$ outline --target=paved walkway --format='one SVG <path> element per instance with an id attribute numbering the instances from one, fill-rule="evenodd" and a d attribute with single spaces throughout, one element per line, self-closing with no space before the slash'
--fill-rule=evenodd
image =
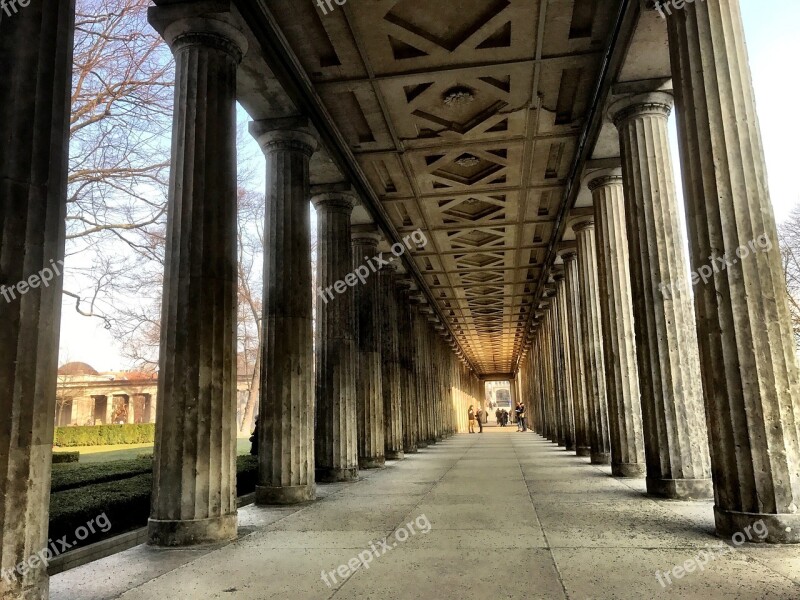
<path id="1" fill-rule="evenodd" d="M 777 599 L 800 599 L 800 548 L 749 545 L 713 558 L 702 550 L 723 544 L 713 534 L 712 504 L 655 501 L 644 496 L 644 481 L 624 481 L 610 477 L 610 469 L 593 467 L 532 433 L 489 427 L 482 434 L 460 435 L 378 471 L 366 472 L 358 483 L 320 486 L 321 500 L 299 508 L 245 508 L 240 511 L 241 538 L 228 546 L 190 550 L 154 550 L 143 546 L 53 577 L 50 597 L 57 600 L 229 599 L 233 600 L 302 599 L 532 599 Z M 668 572 L 680 564 L 693 570 L 682 577 L 657 580 L 655 571 Z M 358 564 L 359 553 L 368 564 L 342 580 L 347 562 Z M 325 570 L 330 588 L 320 576 Z"/>

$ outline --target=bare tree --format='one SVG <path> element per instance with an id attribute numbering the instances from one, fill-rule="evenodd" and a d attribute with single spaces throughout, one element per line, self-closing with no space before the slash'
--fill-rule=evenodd
<path id="1" fill-rule="evenodd" d="M 794 207 L 787 218 L 779 225 L 778 232 L 779 242 L 789 301 L 790 313 L 797 347 L 800 348 L 800 204 Z"/>

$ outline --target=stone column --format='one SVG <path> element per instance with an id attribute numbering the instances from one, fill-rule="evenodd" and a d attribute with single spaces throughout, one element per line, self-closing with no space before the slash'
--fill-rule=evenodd
<path id="1" fill-rule="evenodd" d="M 180 18 L 166 9 L 150 8 L 149 20 L 171 47 L 176 65 L 175 102 L 161 330 L 160 365 L 153 472 L 154 481 L 149 524 L 149 544 L 165 546 L 200 544 L 234 539 L 237 533 L 236 470 L 237 209 L 236 100 L 237 68 L 248 45 L 243 34 L 227 23 L 214 17 L 198 18 L 183 11 Z"/>
<path id="2" fill-rule="evenodd" d="M 379 284 L 377 276 L 373 271 L 364 283 L 355 287 L 356 338 L 357 342 L 357 369 L 356 373 L 358 436 L 358 458 L 360 468 L 366 469 L 383 467 L 385 463 L 384 407 L 383 402 L 379 318 L 378 312 Z M 374 264 L 373 258 L 378 254 L 377 245 L 381 238 L 375 226 L 359 226 L 353 228 L 353 269 Z"/>
<path id="3" fill-rule="evenodd" d="M 0 81 L 0 270 L 0 416 L 0 522 L 3 528 L 0 543 L 0 568 L 9 570 L 48 546 L 48 515 L 52 446 L 56 397 L 65 227 L 70 87 L 72 59 L 72 35 L 75 17 L 74 0 L 55 3 L 33 2 L 12 16 L 0 15 L 0 54 L 5 68 Z M 0 579 L 1 600 L 42 600 L 48 597 L 48 579 L 45 565 L 38 564 L 13 580 Z"/>
<path id="4" fill-rule="evenodd" d="M 310 217 L 309 162 L 317 144 L 304 119 L 254 122 L 250 128 L 267 157 L 265 282 L 261 384 L 259 402 L 259 475 L 255 501 L 260 504 L 290 504 L 313 500 L 316 496 L 314 444 L 314 417 L 315 411 L 313 369 L 312 283 L 310 257 Z"/>
<path id="5" fill-rule="evenodd" d="M 635 344 L 628 243 L 625 225 L 625 204 L 621 168 L 594 171 L 587 178 L 589 188 L 592 193 L 595 212 L 598 265 L 599 296 L 601 312 L 608 407 L 612 475 L 622 477 L 642 477 L 646 469 L 638 371 Z"/>
<path id="6" fill-rule="evenodd" d="M 566 450 L 572 452 L 576 451 L 575 438 L 575 425 L 573 408 L 574 404 L 573 398 L 574 394 L 571 372 L 572 371 L 568 330 L 566 288 L 565 275 L 560 273 L 554 276 L 557 283 L 557 288 L 555 300 L 557 312 L 557 328 L 558 332 L 557 339 L 559 354 L 561 384 L 563 390 L 562 403 L 565 416 L 565 428 Z"/>
<path id="7" fill-rule="evenodd" d="M 351 215 L 357 199 L 351 193 L 336 191 L 320 193 L 311 199 L 316 209 L 318 242 L 317 249 L 316 375 L 315 478 L 318 482 L 356 481 L 358 474 L 357 421 L 356 401 L 354 319 L 353 314 L 353 292 L 350 288 L 338 293 L 346 286 L 358 285 L 359 281 L 352 276 Z"/>
<path id="8" fill-rule="evenodd" d="M 402 393 L 398 332 L 398 311 L 396 285 L 397 274 L 394 265 L 388 265 L 379 269 L 379 315 L 381 334 L 382 384 L 384 419 L 385 458 L 391 460 L 399 460 L 404 458 L 403 443 L 403 419 L 402 406 L 404 399 Z"/>
<path id="9" fill-rule="evenodd" d="M 424 351 L 425 320 L 419 308 L 413 316 L 413 321 L 412 338 L 414 342 L 415 364 L 416 369 L 415 376 L 415 381 L 417 393 L 417 406 L 418 438 L 417 442 L 418 448 L 426 448 L 428 445 L 428 427 L 426 407 L 428 394 L 427 389 L 427 384 L 425 376 L 426 371 L 425 366 L 427 358 Z M 418 297 L 414 299 L 418 304 L 421 298 Z"/>
<path id="10" fill-rule="evenodd" d="M 583 335 L 584 364 L 589 413 L 589 428 L 591 451 L 591 463 L 596 464 L 610 464 L 610 444 L 608 426 L 607 397 L 604 369 L 604 351 L 602 335 L 599 299 L 598 267 L 596 255 L 595 228 L 594 219 L 586 219 L 572 225 L 578 240 L 578 271 L 580 282 L 581 327 Z"/>
<path id="11" fill-rule="evenodd" d="M 714 267 L 711 279 L 694 290 L 701 368 L 707 408 L 716 504 L 715 511 L 717 532 L 725 538 L 762 520 L 768 530 L 767 542 L 800 542 L 800 403 L 796 354 L 774 217 L 768 190 L 766 168 L 738 0 L 724 0 L 694 3 L 668 17 L 668 31 L 676 98 L 692 268 Z"/>
<path id="12" fill-rule="evenodd" d="M 404 453 L 417 453 L 418 432 L 417 405 L 416 387 L 414 379 L 416 357 L 415 357 L 412 331 L 413 307 L 411 303 L 411 283 L 407 280 L 399 280 L 397 284 L 399 296 L 398 301 L 398 334 L 402 389 L 402 399 L 403 445 Z"/>
<path id="13" fill-rule="evenodd" d="M 675 499 L 708 498 L 713 494 L 695 321 L 684 251 L 685 244 L 674 181 L 668 134 L 668 118 L 673 98 L 665 93 L 624 98 L 612 107 L 612 115 L 619 130 L 627 204 L 626 211 L 631 263 L 631 277 L 644 426 L 648 491 L 653 495 Z"/>

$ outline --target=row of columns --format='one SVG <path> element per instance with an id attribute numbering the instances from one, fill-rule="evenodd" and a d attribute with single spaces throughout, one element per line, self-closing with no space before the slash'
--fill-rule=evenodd
<path id="1" fill-rule="evenodd" d="M 250 128 L 266 156 L 265 263 L 257 502 L 283 504 L 315 499 L 317 481 L 355 480 L 359 467 L 376 467 L 446 438 L 460 428 L 459 417 L 478 396 L 478 380 L 432 311 L 390 267 L 323 304 L 312 302 L 310 159 L 320 144 L 303 118 L 254 122 Z M 236 103 L 237 71 L 249 44 L 224 11 L 198 16 L 195 5 L 151 7 L 149 20 L 169 44 L 175 58 L 176 79 L 163 298 L 154 477 L 149 533 L 150 543 L 174 546 L 231 540 L 237 535 L 236 469 L 237 211 Z M 0 18 L 0 54 L 15 57 L 0 84 L 0 240 L 0 265 L 4 284 L 23 280 L 64 258 L 69 99 L 75 6 L 73 0 L 50 6 L 36 1 L 11 19 Z M 0 566 L 5 572 L 46 547 L 61 298 L 61 281 L 32 290 L 5 308 L 0 324 L 0 410 L 6 417 L 0 422 Z M 357 198 L 336 186 L 313 193 L 319 225 L 318 282 L 323 289 L 341 280 L 378 251 L 375 233 L 351 230 L 350 217 Z M 13 580 L 0 580 L 0 599 L 44 600 L 49 593 L 46 566 L 41 563 Z"/>
<path id="2" fill-rule="evenodd" d="M 569 429 L 575 427 L 575 452 L 598 464 L 610 462 L 613 474 L 625 478 L 646 475 L 649 494 L 672 499 L 715 498 L 715 515 L 718 534 L 729 537 L 761 520 L 767 526 L 769 543 L 800 542 L 800 409 L 797 362 L 757 119 L 738 0 L 723 0 L 713 3 L 693 3 L 667 17 L 681 153 L 691 265 L 695 273 L 714 271 L 706 283 L 694 274 L 694 305 L 668 140 L 668 118 L 672 109 L 673 95 L 661 92 L 628 96 L 613 103 L 609 114 L 619 133 L 621 167 L 590 172 L 585 181 L 592 193 L 594 216 L 573 222 L 577 248 L 562 252 L 566 286 L 556 274 L 554 294 L 539 306 L 534 333 L 520 367 L 524 380 L 535 382 L 524 390 L 534 407 L 536 432 L 569 449 Z"/>

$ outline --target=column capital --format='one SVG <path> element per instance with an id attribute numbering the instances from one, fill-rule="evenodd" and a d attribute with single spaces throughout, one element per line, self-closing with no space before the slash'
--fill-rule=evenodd
<path id="1" fill-rule="evenodd" d="M 572 226 L 573 230 L 576 234 L 587 230 L 595 228 L 595 222 L 593 217 L 587 217 L 575 222 Z"/>
<path id="2" fill-rule="evenodd" d="M 571 263 L 577 259 L 577 249 L 571 248 L 560 253 L 561 258 L 565 265 Z"/>
<path id="3" fill-rule="evenodd" d="M 311 201 L 317 211 L 324 210 L 335 212 L 344 212 L 349 215 L 355 206 L 359 204 L 359 200 L 355 193 L 348 191 L 337 191 L 333 192 L 319 192 L 312 196 Z"/>
<path id="4" fill-rule="evenodd" d="M 668 118 L 672 111 L 674 99 L 671 93 L 660 91 L 632 95 L 621 98 L 613 102 L 608 109 L 608 115 L 617 128 L 621 127 L 624 123 L 634 118 L 646 115 Z"/>
<path id="5" fill-rule="evenodd" d="M 305 117 L 289 117 L 291 118 L 268 119 L 250 122 L 249 131 L 259 144 L 266 155 L 274 150 L 293 151 L 301 152 L 310 157 L 317 149 L 319 145 L 317 136 L 310 128 L 308 121 Z"/>
<path id="6" fill-rule="evenodd" d="M 174 52 L 186 46 L 193 45 L 216 48 L 233 55 L 239 63 L 247 52 L 249 45 L 245 34 L 232 23 L 232 14 L 230 10 L 230 2 L 206 6 L 194 4 L 183 4 L 155 6 L 148 7 L 148 20 L 151 25 L 161 36 Z"/>
<path id="7" fill-rule="evenodd" d="M 378 227 L 373 224 L 364 224 L 360 225 L 353 225 L 351 235 L 353 243 L 357 243 L 376 246 L 383 238 L 383 237 Z"/>
<path id="8" fill-rule="evenodd" d="M 623 185 L 622 169 L 618 167 L 601 169 L 587 173 L 584 177 L 584 181 L 591 192 L 603 187 L 611 185 Z"/>

